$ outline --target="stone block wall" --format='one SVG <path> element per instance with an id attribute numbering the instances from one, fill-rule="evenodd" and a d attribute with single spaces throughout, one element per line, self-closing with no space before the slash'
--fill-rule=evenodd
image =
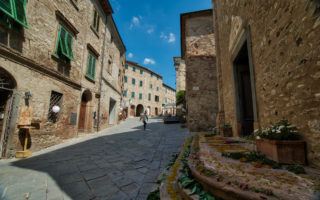
<path id="1" fill-rule="evenodd" d="M 295 1 L 248 1 L 232 0 L 230 1 L 214 1 L 215 19 L 215 27 L 219 45 L 217 49 L 219 57 L 219 85 L 222 102 L 219 109 L 224 112 L 224 122 L 232 124 L 234 136 L 238 136 L 238 125 L 233 66 L 234 51 L 244 31 L 249 34 L 251 41 L 251 60 L 254 72 L 254 82 L 256 98 L 256 111 L 255 128 L 267 126 L 281 119 L 285 118 L 298 127 L 307 142 L 308 158 L 311 163 L 320 166 L 320 146 L 319 142 L 320 126 L 320 33 L 320 1 L 303 0 Z"/>
<path id="2" fill-rule="evenodd" d="M 186 90 L 187 112 L 187 120 L 189 131 L 208 131 L 215 127 L 216 116 L 218 108 L 217 99 L 216 59 L 215 58 L 215 39 L 213 25 L 212 10 L 207 10 L 191 13 L 181 14 L 182 32 L 183 59 L 185 60 L 186 68 Z"/>

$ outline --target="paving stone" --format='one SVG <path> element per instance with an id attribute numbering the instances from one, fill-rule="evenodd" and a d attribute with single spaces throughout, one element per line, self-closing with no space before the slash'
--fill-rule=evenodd
<path id="1" fill-rule="evenodd" d="M 120 188 L 121 190 L 122 191 L 127 194 L 130 198 L 134 199 L 138 194 L 140 188 L 139 185 L 135 184 L 137 183 L 133 183 L 128 185 L 127 185 Z"/>
<path id="2" fill-rule="evenodd" d="M 106 170 L 98 169 L 92 169 L 87 171 L 81 172 L 81 173 L 86 181 L 87 181 L 98 178 L 102 177 L 107 175 L 107 171 Z"/>
<path id="3" fill-rule="evenodd" d="M 138 199 L 145 200 L 148 194 L 156 185 L 155 183 L 160 173 L 165 168 L 164 163 L 170 160 L 172 154 L 178 151 L 186 135 L 186 131 L 181 132 L 179 126 L 166 126 L 160 121 L 156 119 L 150 119 L 148 135 L 143 131 L 136 130 L 138 121 L 129 119 L 113 129 L 107 129 L 101 137 L 94 139 L 90 138 L 76 142 L 64 147 L 42 155 L 10 164 L 2 164 L 0 159 L 0 196 L 6 188 L 7 188 L 3 198 L 1 195 L 0 199 L 23 199 L 23 195 L 28 192 L 36 197 L 36 199 L 45 199 L 40 195 L 48 195 L 48 199 L 53 200 L 83 199 L 88 200 L 104 200 L 113 199 L 117 200 Z M 48 190 L 46 190 L 46 180 L 49 179 L 47 186 Z"/>

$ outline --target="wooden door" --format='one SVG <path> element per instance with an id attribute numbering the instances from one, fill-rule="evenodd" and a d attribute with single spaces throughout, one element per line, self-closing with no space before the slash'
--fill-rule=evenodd
<path id="1" fill-rule="evenodd" d="M 80 130 L 84 130 L 85 129 L 86 113 L 87 103 L 85 102 L 81 102 L 80 112 L 79 121 L 78 129 Z"/>
<path id="2" fill-rule="evenodd" d="M 241 116 L 240 114 L 241 126 L 241 135 L 248 135 L 252 134 L 253 130 L 254 117 L 253 114 L 253 103 L 252 96 L 251 81 L 249 67 L 247 66 L 239 66 L 239 75 L 238 79 L 239 81 L 238 85 L 239 89 L 240 110 Z"/>

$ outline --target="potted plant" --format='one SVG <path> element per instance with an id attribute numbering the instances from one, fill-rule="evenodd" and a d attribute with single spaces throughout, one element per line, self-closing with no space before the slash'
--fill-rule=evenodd
<path id="1" fill-rule="evenodd" d="M 222 127 L 222 132 L 224 137 L 232 137 L 233 135 L 232 130 L 232 126 L 229 124 L 224 124 Z"/>
<path id="2" fill-rule="evenodd" d="M 262 130 L 260 129 L 255 131 L 256 138 L 256 142 L 257 150 L 262 153 L 266 155 L 268 158 L 280 163 L 287 164 L 306 164 L 306 145 L 305 141 L 301 140 L 301 136 L 297 130 L 297 128 L 291 124 L 286 120 L 281 120 L 281 121 L 267 128 Z"/>

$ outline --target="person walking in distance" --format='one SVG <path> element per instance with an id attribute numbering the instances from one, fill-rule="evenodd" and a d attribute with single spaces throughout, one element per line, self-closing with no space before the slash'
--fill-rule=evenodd
<path id="1" fill-rule="evenodd" d="M 141 113 L 140 120 L 141 121 L 143 122 L 144 130 L 146 130 L 146 129 L 148 118 L 146 110 L 144 113 Z"/>

